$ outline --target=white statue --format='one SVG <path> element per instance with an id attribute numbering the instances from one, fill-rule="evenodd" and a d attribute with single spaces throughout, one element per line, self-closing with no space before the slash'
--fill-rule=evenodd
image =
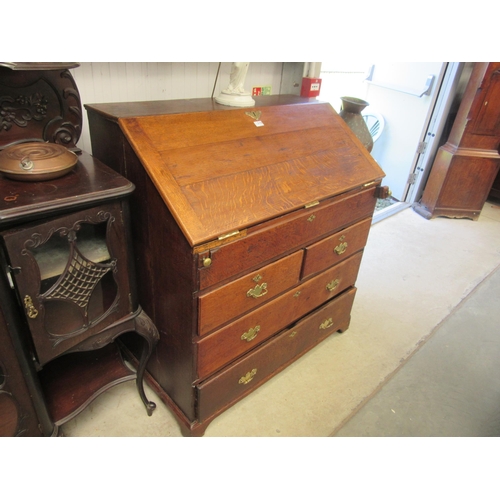
<path id="1" fill-rule="evenodd" d="M 244 84 L 249 65 L 249 62 L 234 62 L 232 64 L 230 76 L 230 82 L 228 88 L 222 93 L 229 94 L 238 94 L 242 95 L 244 94 L 249 95 L 249 93 L 246 93 L 244 89 Z"/>
<path id="2" fill-rule="evenodd" d="M 244 90 L 244 84 L 249 65 L 251 63 L 245 62 L 233 62 L 232 64 L 230 76 L 230 82 L 227 88 L 221 92 L 221 94 L 216 99 L 217 102 L 224 105 L 240 107 L 254 106 L 255 102 L 251 97 L 250 93 Z"/>

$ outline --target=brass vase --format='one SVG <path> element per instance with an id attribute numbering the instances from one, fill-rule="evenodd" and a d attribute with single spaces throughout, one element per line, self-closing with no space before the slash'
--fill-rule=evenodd
<path id="1" fill-rule="evenodd" d="M 342 108 L 339 114 L 356 136 L 362 143 L 369 152 L 371 152 L 373 145 L 373 140 L 369 130 L 363 117 L 361 114 L 362 110 L 367 107 L 369 103 L 361 99 L 353 97 L 341 97 L 342 104 Z"/>

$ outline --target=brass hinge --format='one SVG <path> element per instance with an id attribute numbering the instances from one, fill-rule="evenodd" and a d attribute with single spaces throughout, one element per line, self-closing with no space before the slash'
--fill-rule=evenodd
<path id="1" fill-rule="evenodd" d="M 239 230 L 237 230 L 220 236 L 219 235 L 218 240 L 222 240 L 233 236 L 239 235 Z"/>
<path id="2" fill-rule="evenodd" d="M 306 209 L 314 206 L 319 205 L 320 202 L 317 200 L 314 201 L 309 203 L 304 206 L 305 209 L 306 207 Z"/>

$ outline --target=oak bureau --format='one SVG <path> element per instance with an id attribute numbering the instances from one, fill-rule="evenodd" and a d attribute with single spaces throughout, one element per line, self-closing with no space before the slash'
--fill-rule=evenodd
<path id="1" fill-rule="evenodd" d="M 358 271 L 384 173 L 329 104 L 294 96 L 257 96 L 255 108 L 229 108 L 209 99 L 101 104 L 86 105 L 94 156 L 133 182 L 137 187 L 131 199 L 131 220 L 138 276 L 148 276 L 138 282 L 139 301 L 160 332 L 160 340 L 148 366 L 149 383 L 177 417 L 184 435 L 202 435 L 215 417 L 334 332 L 348 329 Z"/>

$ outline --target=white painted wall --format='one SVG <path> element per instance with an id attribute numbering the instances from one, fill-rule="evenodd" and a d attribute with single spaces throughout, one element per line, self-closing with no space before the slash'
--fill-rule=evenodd
<path id="1" fill-rule="evenodd" d="M 79 67 L 71 70 L 80 93 L 82 105 L 89 103 L 165 100 L 211 97 L 213 93 L 219 62 L 118 62 L 82 62 Z M 245 90 L 251 91 L 252 87 L 271 86 L 271 94 L 279 94 L 282 85 L 284 62 L 251 62 L 245 82 Z M 230 61 L 221 64 L 214 95 L 215 97 L 228 85 L 231 66 Z M 83 129 L 78 145 L 83 150 L 91 153 L 91 144 L 86 111 L 83 108 Z"/>

